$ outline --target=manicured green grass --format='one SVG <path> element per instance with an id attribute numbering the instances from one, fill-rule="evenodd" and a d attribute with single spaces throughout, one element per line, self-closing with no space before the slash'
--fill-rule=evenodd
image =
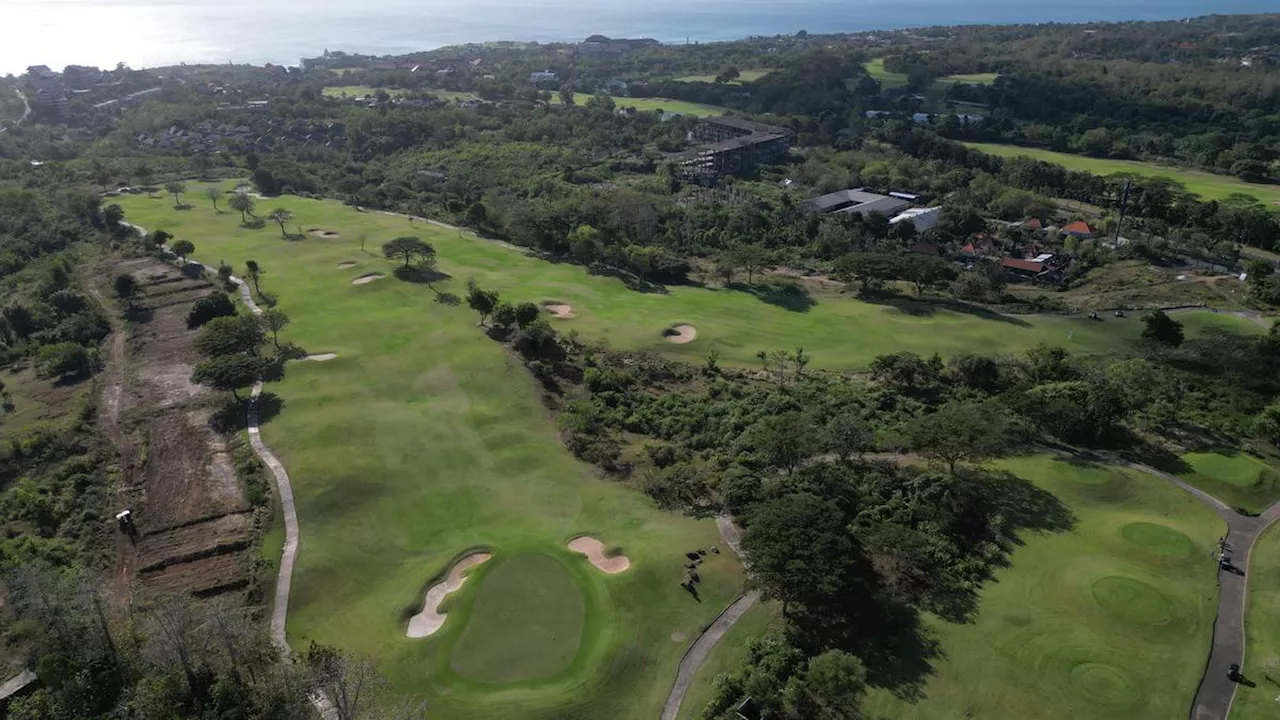
<path id="1" fill-rule="evenodd" d="M 426 92 L 443 100 L 451 102 L 464 101 L 477 97 L 472 93 L 468 92 L 444 90 L 435 89 L 431 89 Z"/>
<path id="2" fill-rule="evenodd" d="M 1259 513 L 1280 500 L 1280 472 L 1266 463 L 1243 452 L 1225 450 L 1220 452 L 1194 452 L 1183 455 L 1182 460 L 1191 468 L 1181 475 L 1184 479 L 1234 507 L 1238 507 L 1250 512 Z"/>
<path id="3" fill-rule="evenodd" d="M 634 107 L 638 112 L 654 111 L 659 110 L 699 117 L 704 117 L 724 114 L 728 110 L 722 107 L 667 98 L 635 98 L 613 96 L 614 103 L 619 108 Z M 580 106 L 584 105 L 594 96 L 586 93 L 574 93 L 574 103 Z M 560 97 L 553 92 L 550 104 L 557 105 L 561 103 Z"/>
<path id="4" fill-rule="evenodd" d="M 1075 514 L 1075 527 L 1062 533 L 1023 533 L 1025 544 L 1014 550 L 1010 565 L 984 586 L 974 623 L 952 624 L 929 618 L 926 624 L 942 649 L 918 701 L 910 702 L 880 688 L 871 692 L 869 708 L 873 717 L 947 719 L 976 718 L 1065 719 L 1143 718 L 1162 719 L 1186 716 L 1207 657 L 1217 602 L 1213 548 L 1224 524 L 1210 509 L 1164 480 L 1131 471 L 1042 456 L 1005 461 L 998 464 L 1057 496 Z"/>
<path id="5" fill-rule="evenodd" d="M 1246 645 L 1242 674 L 1252 684 L 1238 683 L 1230 720 L 1260 720 L 1280 716 L 1280 526 L 1272 526 L 1258 540 L 1251 553 L 1249 572 L 1249 591 L 1245 621 Z"/>
<path id="6" fill-rule="evenodd" d="M 866 367 L 877 355 L 902 350 L 947 356 L 965 352 L 1020 353 L 1044 341 L 1078 352 L 1116 350 L 1137 340 L 1142 327 L 1139 318 L 1093 320 L 1054 316 L 1010 318 L 952 310 L 934 304 L 903 299 L 884 304 L 868 303 L 849 297 L 818 298 L 813 306 L 801 312 L 765 302 L 746 291 L 672 285 L 666 292 L 631 292 L 617 279 L 592 275 L 579 265 L 545 262 L 499 243 L 480 240 L 469 234 L 420 223 L 411 228 L 406 219 L 373 212 L 362 213 L 335 202 L 286 197 L 261 203 L 262 208 L 285 206 L 296 212 L 298 225 L 336 230 L 342 238 L 285 243 L 271 226 L 258 230 L 238 229 L 238 217 L 229 213 L 216 217 L 206 206 L 176 213 L 163 198 L 120 198 L 131 220 L 147 227 L 156 222 L 196 244 L 198 258 L 231 260 L 239 267 L 259 246 L 289 264 L 297 254 L 329 263 L 308 282 L 332 292 L 362 272 L 390 270 L 390 264 L 373 255 L 384 241 L 409 233 L 421 236 L 437 247 L 441 269 L 454 279 L 436 287 L 462 295 L 469 277 L 515 301 L 555 300 L 572 304 L 576 318 L 551 320 L 557 328 L 623 349 L 647 349 L 699 363 L 712 349 L 721 353 L 721 363 L 749 366 L 757 364 L 756 351 L 805 348 L 815 368 L 854 369 Z M 1262 327 L 1232 315 L 1192 312 L 1177 314 L 1190 337 L 1209 327 L 1260 334 Z M 696 325 L 697 339 L 681 346 L 664 341 L 661 331 L 678 322 Z M 389 279 L 354 289 L 359 292 L 410 292 L 402 284 Z M 345 272 L 335 269 L 342 260 L 357 260 L 361 265 Z M 359 236 L 367 235 L 369 253 L 360 252 Z M 434 297 L 428 289 L 414 290 L 425 299 Z"/>
<path id="7" fill-rule="evenodd" d="M 1280 205 L 1280 185 L 1253 184 L 1228 176 L 1147 162 L 1096 158 L 1035 148 L 1003 144 L 983 143 L 964 143 L 969 146 L 987 153 L 1004 157 L 1025 156 L 1063 166 L 1070 170 L 1088 172 L 1103 175 L 1123 173 L 1146 177 L 1162 177 L 1179 182 L 1190 192 L 1197 194 L 1206 200 L 1221 200 L 1237 193 L 1253 196 L 1268 206 Z"/>
<path id="8" fill-rule="evenodd" d="M 726 84 L 735 84 L 739 85 L 745 82 L 753 82 L 768 74 L 774 70 L 771 69 L 751 69 L 747 70 L 741 70 L 738 78 L 730 81 Z M 697 75 L 691 75 L 675 78 L 676 81 L 685 82 L 695 82 L 714 83 L 716 76 L 715 72 L 711 74 Z"/>
<path id="9" fill-rule="evenodd" d="M 754 640 L 763 636 L 771 627 L 781 623 L 780 604 L 772 602 L 759 602 L 751 608 L 730 628 L 713 649 L 697 672 L 681 706 L 678 717 L 682 720 L 699 720 L 702 711 L 713 696 L 713 682 L 717 676 L 738 670 L 746 660 L 749 645 Z M 691 639 L 684 644 L 692 643 Z"/>
<path id="10" fill-rule="evenodd" d="M 585 600 L 577 579 L 562 560 L 545 553 L 523 553 L 518 555 L 494 558 L 474 576 L 473 604 L 454 620 L 464 628 L 451 652 L 451 667 L 462 677 L 480 682 L 503 683 L 550 677 L 566 670 L 578 656 L 586 614 Z"/>
<path id="11" fill-rule="evenodd" d="M 465 307 L 439 303 L 431 288 L 391 278 L 353 287 L 352 278 L 373 271 L 390 274 L 393 265 L 371 253 L 390 238 L 416 231 L 436 244 L 453 279 L 435 283 L 440 292 L 464 293 L 468 273 L 497 278 L 513 262 L 518 280 L 502 285 L 514 300 L 564 292 L 537 279 L 538 269 L 551 271 L 551 284 L 581 279 L 570 268 L 544 264 L 499 246 L 441 230 L 411 229 L 405 219 L 344 208 L 339 203 L 287 197 L 260 203 L 261 208 L 288 206 L 302 226 L 336 229 L 342 238 L 284 241 L 273 227 L 242 229 L 236 213 L 216 214 L 206 205 L 175 212 L 170 201 L 121 197 L 129 219 L 149 228 L 166 228 L 197 244 L 196 257 L 206 262 L 257 260 L 265 271 L 262 284 L 294 321 L 284 335 L 312 352 L 336 352 L 330 362 L 290 364 L 285 380 L 267 387 L 284 405 L 263 427 L 262 435 L 287 467 L 294 486 L 301 536 L 287 628 L 293 647 L 304 648 L 313 640 L 372 656 L 397 690 L 428 698 L 433 716 L 467 719 L 654 718 L 666 696 L 683 648 L 669 641 L 672 633 L 694 634 L 742 589 L 741 567 L 725 553 L 703 564 L 702 604 L 681 590 L 683 551 L 720 543 L 714 523 L 658 511 L 648 499 L 614 481 L 600 478 L 564 450 L 528 372 L 476 327 L 476 315 Z M 489 546 L 498 558 L 525 553 L 565 554 L 566 541 L 585 532 L 624 549 L 633 567 L 618 575 L 573 570 L 587 607 L 581 650 L 567 670 L 547 679 L 501 684 L 468 681 L 451 669 L 452 649 L 470 628 L 468 604 L 482 592 L 483 582 L 469 581 L 451 602 L 455 615 L 432 637 L 413 641 L 404 636 L 408 616 L 420 609 L 426 584 L 466 548 Z M 630 296 L 613 281 L 587 279 L 588 284 L 613 287 L 620 301 Z M 359 234 L 367 233 L 370 253 L 361 252 Z M 347 259 L 359 264 L 348 271 L 336 267 Z"/>
<path id="12" fill-rule="evenodd" d="M 969 73 L 965 74 L 957 74 L 945 76 L 936 79 L 935 84 L 950 85 L 957 83 L 975 85 L 982 85 L 993 84 L 1000 75 L 997 73 Z"/>
<path id="13" fill-rule="evenodd" d="M 868 75 L 879 82 L 882 89 L 890 89 L 905 86 L 908 81 L 908 75 L 905 73 L 897 73 L 886 70 L 884 64 L 886 59 L 882 58 L 876 58 L 866 63 L 865 67 Z"/>
<path id="14" fill-rule="evenodd" d="M 324 88 L 323 93 L 326 97 L 341 97 L 345 95 L 350 98 L 358 97 L 362 97 L 366 95 L 374 95 L 380 90 L 387 92 L 390 96 L 394 97 L 402 94 L 402 91 L 394 88 L 381 88 L 369 86 L 355 85 L 349 86 L 333 86 Z"/>

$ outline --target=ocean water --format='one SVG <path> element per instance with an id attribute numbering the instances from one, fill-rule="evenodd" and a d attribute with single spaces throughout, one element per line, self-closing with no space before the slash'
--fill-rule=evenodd
<path id="1" fill-rule="evenodd" d="M 710 41 L 798 31 L 832 32 L 958 24 L 1172 19 L 1207 14 L 1277 11 L 1277 0 L 1048 0 L 651 0 L 623 3 L 610 0 L 0 0 L 0 73 L 20 73 L 30 64 L 46 64 L 58 70 L 68 64 L 111 66 L 122 61 L 136 68 L 189 62 L 232 62 L 296 64 L 301 57 L 319 55 L 325 48 L 377 54 L 395 54 L 459 43 L 495 40 L 577 41 L 595 32 L 618 37 L 653 37 L 665 42 Z"/>

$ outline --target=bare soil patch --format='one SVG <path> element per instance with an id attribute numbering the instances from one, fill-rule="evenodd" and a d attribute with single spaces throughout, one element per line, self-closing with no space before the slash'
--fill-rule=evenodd
<path id="1" fill-rule="evenodd" d="M 558 318 L 562 318 L 567 319 L 576 317 L 572 306 L 566 303 L 550 302 L 546 302 L 541 306 L 549 313 Z"/>
<path id="2" fill-rule="evenodd" d="M 344 261 L 338 265 L 338 269 L 347 269 L 352 268 L 358 265 L 358 263 L 354 261 Z"/>
<path id="3" fill-rule="evenodd" d="M 697 331 L 694 326 L 686 324 L 680 324 L 669 327 L 663 331 L 664 340 L 676 344 L 684 344 L 693 341 L 697 335 Z"/>
<path id="4" fill-rule="evenodd" d="M 599 540 L 589 536 L 580 536 L 568 542 L 568 548 L 573 551 L 587 556 L 590 563 L 598 569 L 608 574 L 618 574 L 630 568 L 630 559 L 620 553 L 612 555 L 607 554 L 605 545 Z"/>
<path id="5" fill-rule="evenodd" d="M 429 587 L 425 595 L 422 611 L 410 618 L 406 634 L 410 638 L 420 638 L 429 636 L 439 630 L 446 618 L 446 614 L 439 611 L 440 606 L 447 595 L 458 590 L 466 580 L 465 571 L 490 559 L 492 555 L 486 552 L 479 552 L 466 556 L 455 563 L 444 580 Z"/>
<path id="6" fill-rule="evenodd" d="M 325 238 L 337 238 L 342 236 L 334 231 L 322 228 L 308 228 L 307 232 L 318 237 Z"/>
<path id="7" fill-rule="evenodd" d="M 253 569 L 249 551 L 253 534 L 252 513 L 236 473 L 228 438 L 211 429 L 208 422 L 223 398 L 189 380 L 198 358 L 192 344 L 197 332 L 186 327 L 185 317 L 195 301 L 217 290 L 207 280 L 185 276 L 177 268 L 154 259 L 120 261 L 100 272 L 93 294 L 105 303 L 111 292 L 106 283 L 118 273 L 129 272 L 139 281 L 141 301 L 129 327 L 117 322 L 106 360 L 108 366 L 100 406 L 103 423 L 120 456 L 121 481 L 115 509 L 131 508 L 138 534 L 117 543 L 117 580 L 127 583 L 138 581 L 147 588 L 188 591 L 205 597 L 240 590 L 248 585 Z"/>
<path id="8" fill-rule="evenodd" d="M 357 285 L 365 284 L 382 279 L 386 276 L 381 273 L 367 273 L 369 274 L 362 275 L 352 280 L 350 284 Z"/>

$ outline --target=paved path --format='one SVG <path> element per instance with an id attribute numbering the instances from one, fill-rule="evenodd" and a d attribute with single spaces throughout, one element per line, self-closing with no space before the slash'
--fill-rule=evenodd
<path id="1" fill-rule="evenodd" d="M 280 499 L 285 525 L 285 540 L 280 563 L 270 626 L 270 632 L 273 643 L 287 654 L 291 652 L 286 635 L 286 624 L 292 574 L 299 542 L 299 528 L 291 483 L 283 465 L 261 439 L 259 424 L 259 400 L 263 387 L 263 381 L 258 381 L 253 386 L 247 419 L 248 431 L 251 447 L 262 462 L 271 470 Z M 248 284 L 238 277 L 233 276 L 228 279 L 237 286 L 243 303 L 254 315 L 260 315 L 263 311 L 253 299 Z M 149 232 L 144 228 L 135 224 L 123 223 L 145 235 Z M 319 708 L 323 717 L 329 717 L 324 708 Z M 201 264 L 187 259 L 186 264 Z M 207 266 L 201 265 L 207 271 L 215 271 Z"/>
<path id="2" fill-rule="evenodd" d="M 715 646 L 729 629 L 760 599 L 759 591 L 749 591 L 730 604 L 703 630 L 686 651 L 678 666 L 677 675 L 661 714 L 661 720 L 676 720 L 682 703 L 696 673 Z M 725 543 L 739 558 L 743 559 L 740 543 L 740 531 L 729 515 L 717 515 L 716 524 Z"/>

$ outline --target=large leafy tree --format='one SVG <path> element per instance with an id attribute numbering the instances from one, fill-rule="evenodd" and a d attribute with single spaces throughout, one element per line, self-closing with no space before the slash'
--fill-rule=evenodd
<path id="1" fill-rule="evenodd" d="M 398 259 L 402 261 L 404 268 L 409 268 L 413 261 L 435 256 L 435 251 L 433 247 L 419 238 L 410 236 L 396 238 L 382 245 L 383 256 L 389 259 Z"/>
<path id="2" fill-rule="evenodd" d="M 245 192 L 237 192 L 228 200 L 228 204 L 232 209 L 241 213 L 243 223 L 247 222 L 247 216 L 252 214 L 256 204 L 253 198 Z"/>
<path id="3" fill-rule="evenodd" d="M 251 385 L 261 378 L 268 369 L 270 361 L 266 358 L 242 354 L 217 356 L 197 364 L 191 378 L 192 382 L 218 390 L 231 392 L 239 400 L 238 390 Z"/>
<path id="4" fill-rule="evenodd" d="M 846 586 L 857 550 L 847 530 L 843 514 L 836 503 L 806 492 L 800 492 L 756 504 L 748 514 L 742 545 L 755 579 L 767 595 L 781 601 L 784 615 L 796 604 L 820 603 L 830 601 Z"/>
<path id="5" fill-rule="evenodd" d="M 195 341 L 195 347 L 200 354 L 207 358 L 239 354 L 256 356 L 265 340 L 265 334 L 261 323 L 257 317 L 252 315 L 237 315 L 228 317 L 218 317 L 211 320 L 204 325 Z"/>
<path id="6" fill-rule="evenodd" d="M 979 461 L 1000 455 L 1010 447 L 1009 426 L 1003 408 L 991 402 L 984 403 L 960 401 L 954 401 L 944 405 L 934 412 L 909 421 L 902 430 L 902 437 L 906 446 L 919 455 L 947 463 L 949 473 L 954 475 L 956 463 L 962 460 Z"/>

